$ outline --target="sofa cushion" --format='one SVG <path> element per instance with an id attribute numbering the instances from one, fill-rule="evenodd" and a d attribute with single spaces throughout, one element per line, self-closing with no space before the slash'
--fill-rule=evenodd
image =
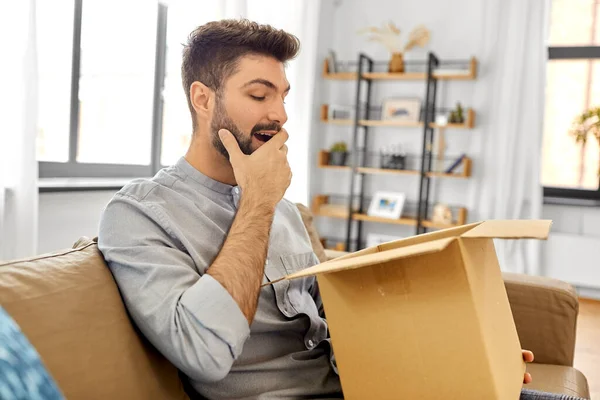
<path id="1" fill-rule="evenodd" d="M 176 368 L 163 357 L 137 333 L 129 319 L 112 276 L 94 242 L 86 240 L 75 249 L 15 262 L 0 264 L 0 303 L 19 325 L 39 354 L 65 396 L 74 399 L 187 399 Z"/>
<path id="2" fill-rule="evenodd" d="M 584 375 L 579 371 L 573 367 L 554 365 L 533 363 L 527 365 L 527 370 L 532 376 L 533 381 L 529 384 L 523 386 L 528 389 L 566 395 L 589 399 L 590 395 L 587 381 Z"/>

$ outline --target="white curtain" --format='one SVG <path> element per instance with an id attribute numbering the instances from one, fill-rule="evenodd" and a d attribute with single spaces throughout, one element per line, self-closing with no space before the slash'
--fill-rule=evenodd
<path id="1" fill-rule="evenodd" d="M 313 108 L 312 103 L 316 70 L 317 66 L 316 60 L 319 13 L 321 4 L 321 0 L 296 0 L 292 1 L 270 0 L 217 0 L 209 2 L 199 2 L 195 0 L 172 0 L 166 3 L 169 8 L 169 42 L 171 48 L 176 49 L 178 43 L 183 43 L 191 30 L 207 21 L 225 18 L 246 18 L 261 23 L 265 23 L 284 30 L 297 36 L 301 42 L 301 51 L 297 58 L 288 63 L 286 73 L 292 89 L 286 100 L 286 109 L 288 116 L 286 127 L 290 135 L 288 146 L 290 150 L 288 158 L 293 174 L 292 182 L 285 195 L 288 200 L 308 204 L 309 170 L 309 142 Z M 170 104 L 177 104 L 178 121 L 185 121 L 181 129 L 187 129 L 189 116 L 179 77 L 180 53 L 177 49 L 168 56 L 168 68 L 174 78 L 167 82 Z"/>
<path id="2" fill-rule="evenodd" d="M 549 7 L 549 0 L 524 1 L 520 0 L 487 0 L 482 7 L 483 41 L 479 54 L 481 66 L 476 88 L 475 102 L 479 109 L 487 111 L 479 118 L 480 140 L 474 142 L 472 152 L 481 155 L 475 167 L 477 182 L 471 198 L 471 208 L 477 211 L 477 219 L 536 219 L 541 217 L 542 197 L 542 188 L 540 180 L 540 162 L 543 125 L 545 76 L 547 56 L 546 47 Z M 497 241 L 496 247 L 502 270 L 532 274 L 540 274 L 540 243 L 536 241 Z"/>
<path id="3" fill-rule="evenodd" d="M 35 0 L 11 1 L 1 6 L 4 12 L 0 13 L 0 39 L 3 56 L 0 68 L 0 100 L 1 119 L 0 132 L 0 261 L 35 255 L 37 246 L 38 200 L 37 177 L 37 164 L 35 150 L 35 142 L 37 127 L 37 83 L 36 26 Z"/>

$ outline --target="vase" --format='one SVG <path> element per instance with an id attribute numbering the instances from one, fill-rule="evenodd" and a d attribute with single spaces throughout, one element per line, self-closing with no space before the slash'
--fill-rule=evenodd
<path id="1" fill-rule="evenodd" d="M 404 68 L 404 64 L 403 53 L 397 52 L 396 53 L 392 53 L 392 55 L 389 64 L 389 72 L 392 73 L 404 73 L 405 69 Z"/>
<path id="2" fill-rule="evenodd" d="M 345 166 L 348 152 L 331 151 L 329 155 L 329 165 L 336 166 Z"/>

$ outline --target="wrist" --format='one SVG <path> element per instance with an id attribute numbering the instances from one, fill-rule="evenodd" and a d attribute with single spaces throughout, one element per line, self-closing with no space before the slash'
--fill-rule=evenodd
<path id="1" fill-rule="evenodd" d="M 274 213 L 278 202 L 271 198 L 271 197 L 257 191 L 243 190 L 240 197 L 240 207 L 243 205 L 255 210 L 260 210 L 265 212 Z"/>

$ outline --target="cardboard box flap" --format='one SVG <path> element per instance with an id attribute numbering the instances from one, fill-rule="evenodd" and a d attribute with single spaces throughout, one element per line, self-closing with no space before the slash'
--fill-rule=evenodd
<path id="1" fill-rule="evenodd" d="M 490 238 L 513 239 L 524 239 L 528 238 L 537 239 L 547 239 L 552 221 L 550 220 L 489 220 L 483 222 L 461 235 L 461 237 L 468 238 Z"/>
<path id="2" fill-rule="evenodd" d="M 334 260 L 313 266 L 287 276 L 283 279 L 293 279 L 308 276 L 358 268 L 370 265 L 384 263 L 389 261 L 442 251 L 452 242 L 457 238 L 451 237 L 432 241 L 426 242 L 396 249 L 361 256 L 342 260 Z"/>

